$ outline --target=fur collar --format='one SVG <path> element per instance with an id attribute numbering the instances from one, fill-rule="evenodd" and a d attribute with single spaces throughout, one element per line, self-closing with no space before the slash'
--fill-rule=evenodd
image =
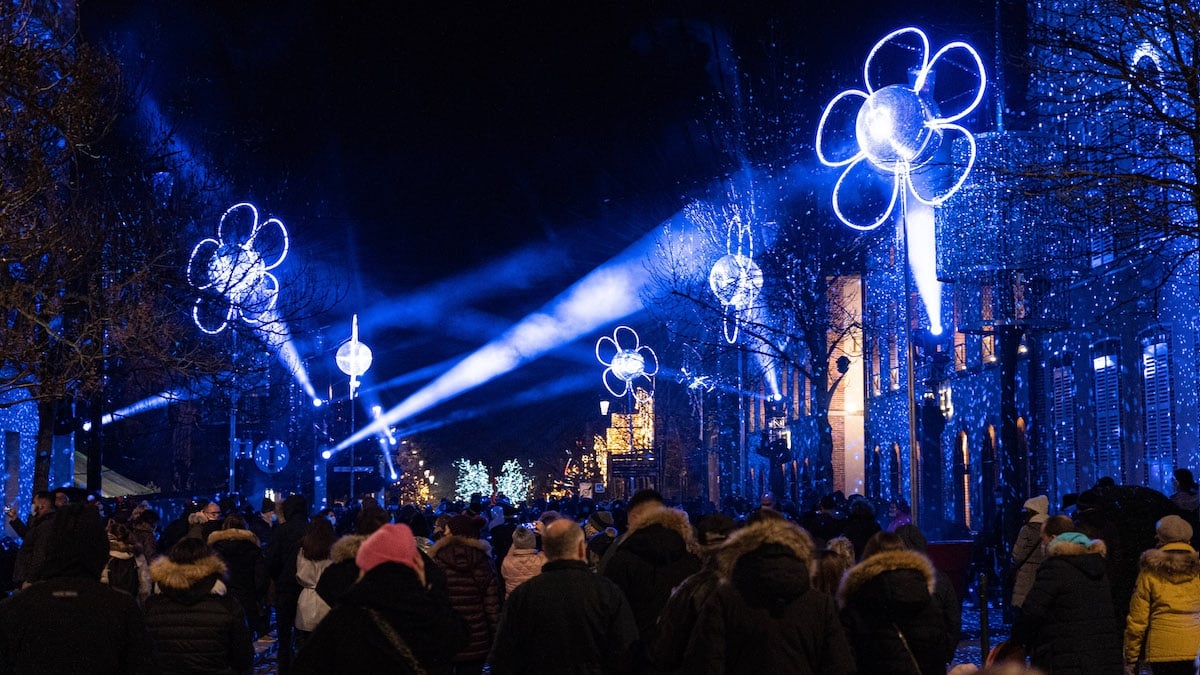
<path id="1" fill-rule="evenodd" d="M 927 557 L 917 552 L 904 550 L 882 552 L 865 559 L 850 569 L 843 578 L 837 594 L 839 606 L 845 606 L 847 599 L 856 593 L 871 580 L 885 572 L 904 569 L 911 569 L 920 572 L 925 579 L 928 590 L 932 596 L 934 588 L 935 578 L 933 565 Z"/>
<path id="2" fill-rule="evenodd" d="M 243 529 L 232 528 L 230 529 L 216 530 L 209 535 L 207 543 L 211 545 L 221 541 L 240 541 L 242 540 L 251 542 L 256 546 L 260 545 L 258 538 L 253 532 Z"/>
<path id="3" fill-rule="evenodd" d="M 664 507 L 647 512 L 638 523 L 629 528 L 628 535 L 640 530 L 655 525 L 659 525 L 678 533 L 687 544 L 690 551 L 697 548 L 693 529 L 686 513 L 678 509 Z"/>
<path id="4" fill-rule="evenodd" d="M 339 538 L 333 545 L 331 549 L 331 560 L 335 563 L 341 562 L 347 560 L 354 560 L 363 542 L 367 539 L 366 535 L 349 534 Z"/>
<path id="5" fill-rule="evenodd" d="M 813 553 L 813 543 L 807 532 L 789 521 L 778 519 L 771 519 L 752 524 L 734 532 L 716 553 L 716 561 L 718 572 L 723 579 L 730 579 L 738 559 L 768 543 L 779 544 L 789 549 L 796 557 L 806 565 L 811 564 Z"/>
<path id="6" fill-rule="evenodd" d="M 465 546 L 477 549 L 489 556 L 491 553 L 491 547 L 489 543 L 481 539 L 465 537 L 458 535 L 448 535 L 438 540 L 433 546 L 429 552 L 430 557 L 436 557 L 438 553 L 444 549 L 457 545 Z"/>
<path id="7" fill-rule="evenodd" d="M 1200 576 L 1200 559 L 1196 550 L 1186 543 L 1170 543 L 1158 548 L 1145 551 L 1140 558 L 1140 567 L 1141 571 L 1160 577 L 1171 583 L 1185 583 Z"/>
<path id="8" fill-rule="evenodd" d="M 1092 554 L 1098 554 L 1106 557 L 1107 553 L 1106 544 L 1101 540 L 1097 539 L 1093 539 L 1089 545 L 1085 546 L 1075 542 L 1056 539 L 1050 542 L 1047 547 L 1047 555 L 1052 556 L 1072 556 Z"/>
<path id="9" fill-rule="evenodd" d="M 150 566 L 151 577 L 158 585 L 175 590 L 186 590 L 213 577 L 222 578 L 227 577 L 227 568 L 218 556 L 211 555 L 200 559 L 190 564 L 180 564 L 173 562 L 165 556 L 157 559 Z"/>

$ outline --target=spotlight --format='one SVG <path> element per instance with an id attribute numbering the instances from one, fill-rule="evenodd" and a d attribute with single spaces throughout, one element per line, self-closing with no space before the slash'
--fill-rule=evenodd
<path id="1" fill-rule="evenodd" d="M 397 473 L 393 471 L 390 475 L 391 480 L 394 481 L 398 480 L 399 477 Z"/>
<path id="2" fill-rule="evenodd" d="M 321 457 L 326 460 L 330 459 L 332 456 L 332 451 L 327 449 L 328 450 L 324 450 L 321 454 Z"/>
<path id="3" fill-rule="evenodd" d="M 323 403 L 323 401 L 319 398 L 314 398 L 312 401 L 314 408 L 318 408 L 322 407 Z"/>

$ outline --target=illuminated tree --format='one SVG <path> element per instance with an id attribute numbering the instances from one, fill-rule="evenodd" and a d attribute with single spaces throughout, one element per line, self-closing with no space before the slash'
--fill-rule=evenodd
<path id="1" fill-rule="evenodd" d="M 451 465 L 457 472 L 455 483 L 455 498 L 459 500 L 469 500 L 472 494 L 490 495 L 492 490 L 488 469 L 482 462 L 471 461 L 461 457 Z"/>
<path id="2" fill-rule="evenodd" d="M 513 503 L 526 501 L 531 497 L 533 488 L 533 480 L 528 471 L 521 466 L 520 462 L 514 459 L 508 459 L 502 465 L 500 473 L 496 478 L 496 488 L 499 493 L 507 496 Z"/>

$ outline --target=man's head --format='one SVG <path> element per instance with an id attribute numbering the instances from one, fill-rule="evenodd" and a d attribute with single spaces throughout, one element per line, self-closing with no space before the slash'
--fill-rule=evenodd
<path id="1" fill-rule="evenodd" d="M 1042 540 L 1048 542 L 1061 534 L 1078 531 L 1076 525 L 1069 517 L 1062 515 L 1057 515 L 1048 518 L 1042 527 Z"/>
<path id="2" fill-rule="evenodd" d="M 586 561 L 586 545 L 582 528 L 577 524 L 569 519 L 559 519 L 546 526 L 543 536 L 543 551 L 548 561 L 561 560 L 573 560 Z"/>
<path id="3" fill-rule="evenodd" d="M 627 522 L 632 527 L 641 521 L 646 515 L 664 507 L 663 497 L 658 491 L 651 489 L 642 489 L 634 494 L 627 507 Z"/>
<path id="4" fill-rule="evenodd" d="M 208 521 L 215 521 L 220 519 L 222 511 L 220 506 L 217 502 L 213 501 L 205 505 L 201 510 L 201 511 Z"/>
<path id="5" fill-rule="evenodd" d="M 64 490 L 60 489 L 54 491 L 51 499 L 55 508 L 61 508 L 70 502 L 68 494 Z"/>
<path id="6" fill-rule="evenodd" d="M 55 506 L 54 495 L 46 491 L 38 491 L 33 495 L 32 502 L 32 515 L 41 515 L 55 511 Z"/>

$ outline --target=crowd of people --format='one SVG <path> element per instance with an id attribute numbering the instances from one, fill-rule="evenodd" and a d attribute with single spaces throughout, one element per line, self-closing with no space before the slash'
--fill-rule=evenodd
<path id="1" fill-rule="evenodd" d="M 1145 663 L 1155 674 L 1193 672 L 1200 647 L 1200 563 L 1194 546 L 1197 489 L 1189 471 L 1179 470 L 1172 512 L 1147 525 L 1156 544 L 1136 552 L 1139 566 L 1124 598 L 1122 561 L 1135 552 L 1137 532 L 1120 539 L 1112 523 L 1090 510 L 1097 495 L 1080 494 L 1073 515 L 1052 514 L 1044 495 L 1026 502 L 1026 522 L 1011 550 L 1013 633 L 993 665 L 953 663 L 961 635 L 962 605 L 954 584 L 927 556 L 927 541 L 902 504 L 892 506 L 882 526 L 868 500 L 831 495 L 808 514 L 788 514 L 768 497 L 749 514 L 690 513 L 668 505 L 655 490 L 638 491 L 626 502 L 596 503 L 586 500 L 522 507 L 494 497 L 437 507 L 385 509 L 371 499 L 314 513 L 302 494 L 250 508 L 233 500 L 197 501 L 163 527 L 150 505 L 125 503 L 108 516 L 98 501 L 71 502 L 65 493 L 36 493 L 27 523 L 10 510 L 9 523 L 23 539 L 14 567 L 15 592 L 0 604 L 0 673 L 251 673 L 256 665 L 255 641 L 274 641 L 274 666 L 279 673 L 385 672 L 390 673 L 962 673 L 1032 667 L 1047 673 L 1131 674 Z"/>

